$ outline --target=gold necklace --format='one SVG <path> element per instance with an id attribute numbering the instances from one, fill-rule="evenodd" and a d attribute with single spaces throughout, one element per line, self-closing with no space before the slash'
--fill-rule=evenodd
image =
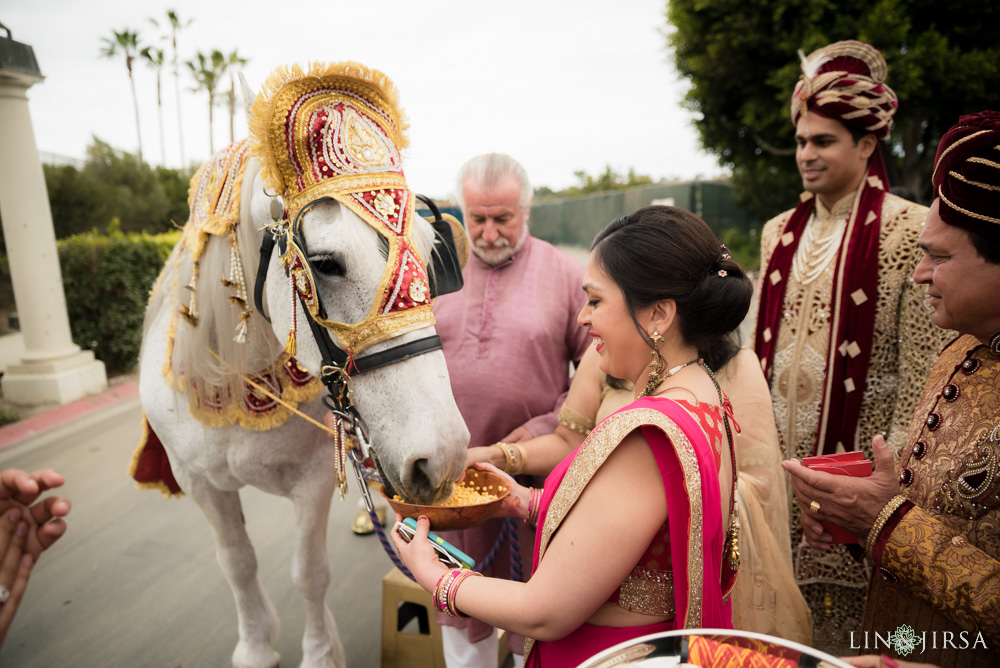
<path id="1" fill-rule="evenodd" d="M 637 398 L 642 398 L 648 396 L 667 378 L 671 377 L 687 366 L 698 362 L 700 358 L 696 358 L 684 363 L 676 366 L 670 369 L 662 376 L 652 371 L 648 376 L 646 386 L 643 391 L 639 394 Z"/>

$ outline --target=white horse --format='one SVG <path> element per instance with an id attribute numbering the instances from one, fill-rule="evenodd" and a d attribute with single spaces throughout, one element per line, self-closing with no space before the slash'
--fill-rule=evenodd
<path id="1" fill-rule="evenodd" d="M 302 666 L 345 666 L 344 652 L 325 596 L 332 573 L 326 549 L 327 521 L 335 480 L 335 450 L 327 434 L 294 415 L 277 428 L 257 432 L 237 425 L 214 427 L 198 422 L 188 409 L 190 397 L 173 388 L 168 377 L 183 372 L 186 389 L 211 386 L 231 392 L 243 389 L 242 375 L 271 367 L 298 323 L 296 359 L 309 370 L 319 370 L 322 358 L 308 327 L 302 304 L 290 296 L 289 282 L 277 251 L 267 267 L 266 306 L 271 322 L 245 308 L 246 343 L 232 341 L 241 311 L 227 302 L 233 286 L 220 281 L 234 260 L 226 236 L 211 236 L 202 251 L 195 271 L 181 241 L 168 261 L 148 306 L 140 365 L 140 397 L 150 428 L 162 441 L 178 484 L 202 507 L 214 531 L 219 562 L 236 598 L 239 639 L 231 659 L 235 666 L 269 667 L 278 665 L 279 657 L 272 647 L 278 631 L 278 619 L 258 579 L 256 557 L 243 523 L 239 489 L 247 484 L 293 501 L 297 525 L 292 576 L 306 603 Z M 445 497 L 463 469 L 469 433 L 453 400 L 444 355 L 438 349 L 352 378 L 352 399 L 365 420 L 383 472 L 395 489 L 420 503 Z M 384 239 L 367 223 L 341 203 L 328 199 L 312 205 L 303 215 L 300 229 L 315 269 L 316 288 L 332 321 L 359 323 L 369 311 L 386 263 Z M 252 158 L 242 179 L 238 250 L 243 273 L 252 280 L 257 271 L 260 244 L 271 201 Z M 435 233 L 427 222 L 415 215 L 413 240 L 422 257 L 431 259 Z M 198 305 L 197 327 L 177 315 L 177 305 L 186 301 L 193 273 Z M 381 351 L 434 333 L 431 326 L 372 345 L 365 353 Z M 317 399 L 299 406 L 300 410 L 320 422 L 328 411 Z"/>

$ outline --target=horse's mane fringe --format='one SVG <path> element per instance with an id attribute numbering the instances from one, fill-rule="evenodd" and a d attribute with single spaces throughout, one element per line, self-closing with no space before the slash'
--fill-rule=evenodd
<path id="1" fill-rule="evenodd" d="M 284 192 L 284 186 L 273 149 L 270 145 L 272 126 L 272 105 L 279 91 L 289 84 L 308 78 L 344 77 L 362 81 L 370 85 L 387 104 L 385 111 L 389 114 L 396 128 L 400 150 L 410 145 L 406 132 L 410 126 L 399 104 L 397 89 L 390 79 L 382 72 L 353 61 L 330 63 L 316 61 L 304 68 L 297 64 L 286 65 L 276 68 L 265 81 L 252 106 L 249 121 L 249 130 L 252 154 L 260 161 L 261 175 L 268 187 L 277 192 Z"/>
<path id="2" fill-rule="evenodd" d="M 200 258 L 196 291 L 198 306 L 197 325 L 193 326 L 182 317 L 180 313 L 190 300 L 191 293 L 187 288 L 193 277 L 193 262 L 182 241 L 168 259 L 147 309 L 144 329 L 148 329 L 155 316 L 164 309 L 171 309 L 175 320 L 172 356 L 163 371 L 168 383 L 176 389 L 186 393 L 193 412 L 198 413 L 199 396 L 192 388 L 217 388 L 222 396 L 241 397 L 243 390 L 243 375 L 255 375 L 273 366 L 282 350 L 270 326 L 255 309 L 249 316 L 246 343 L 235 342 L 234 336 L 241 319 L 241 307 L 231 301 L 235 291 L 223 282 L 228 272 L 230 257 L 228 236 L 210 235 Z M 255 229 L 251 213 L 254 177 L 256 173 L 255 161 L 250 160 L 242 177 L 238 242 L 249 299 L 252 299 L 254 281 L 259 260 L 260 233 Z"/>

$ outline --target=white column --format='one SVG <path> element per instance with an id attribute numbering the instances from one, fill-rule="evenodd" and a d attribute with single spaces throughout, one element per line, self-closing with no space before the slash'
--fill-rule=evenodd
<path id="1" fill-rule="evenodd" d="M 105 366 L 89 351 L 83 351 L 72 341 L 51 214 L 43 172 L 34 137 L 28 106 L 27 89 L 42 78 L 3 68 L 0 74 L 0 212 L 18 315 L 25 346 L 19 364 L 11 364 L 0 381 L 5 399 L 20 404 L 66 403 L 107 388 Z"/>

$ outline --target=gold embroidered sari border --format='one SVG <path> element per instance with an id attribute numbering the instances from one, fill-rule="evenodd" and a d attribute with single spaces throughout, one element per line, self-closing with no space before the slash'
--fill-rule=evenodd
<path id="1" fill-rule="evenodd" d="M 638 408 L 614 414 L 601 423 L 590 435 L 569 467 L 549 506 L 542 529 L 539 551 L 539 561 L 544 554 L 551 539 L 582 493 L 591 478 L 625 437 L 634 430 L 643 426 L 653 426 L 662 430 L 670 440 L 675 450 L 684 475 L 690 515 L 688 550 L 688 600 L 685 617 L 685 628 L 696 628 L 701 626 L 704 570 L 703 557 L 703 516 L 700 469 L 694 448 L 689 438 L 675 422 L 658 410 L 650 408 Z"/>

